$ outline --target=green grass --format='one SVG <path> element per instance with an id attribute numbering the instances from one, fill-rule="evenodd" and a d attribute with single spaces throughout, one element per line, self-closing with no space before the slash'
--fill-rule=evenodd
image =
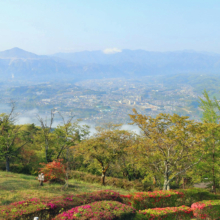
<path id="1" fill-rule="evenodd" d="M 63 190 L 63 185 L 55 184 L 44 183 L 44 186 L 40 186 L 36 176 L 27 175 L 8 172 L 8 173 L 4 171 L 0 171 L 0 205 L 7 205 L 13 202 L 25 200 L 29 198 L 38 198 L 45 197 L 50 198 L 67 194 L 77 194 L 87 192 L 91 192 L 99 190 L 104 190 L 106 189 L 113 190 L 122 194 L 128 194 L 132 192 L 137 192 L 134 189 L 130 190 L 126 190 L 109 186 L 102 186 L 98 184 L 94 184 L 72 179 L 68 180 L 69 187 Z M 196 218 L 192 218 L 192 220 L 194 219 Z"/>
<path id="2" fill-rule="evenodd" d="M 72 179 L 68 181 L 69 187 L 63 190 L 63 186 L 58 184 L 54 184 L 44 183 L 44 186 L 40 186 L 36 176 L 27 175 L 8 172 L 8 173 L 4 171 L 0 171 L 0 205 L 5 205 L 9 204 L 13 202 L 25 200 L 29 198 L 35 198 L 46 197 L 50 198 L 62 195 L 69 194 L 77 194 L 81 193 L 107 189 L 116 191 L 122 194 L 127 194 L 131 192 L 136 192 L 136 190 L 126 190 L 109 186 L 102 186 L 98 184 L 93 184 L 85 182 Z"/>

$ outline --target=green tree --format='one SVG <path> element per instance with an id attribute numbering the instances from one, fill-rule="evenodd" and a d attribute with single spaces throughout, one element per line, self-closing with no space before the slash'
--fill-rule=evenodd
<path id="1" fill-rule="evenodd" d="M 206 175 L 206 176 L 211 177 L 212 181 L 212 188 L 216 195 L 216 180 L 217 170 L 219 171 L 220 169 L 218 159 L 219 161 L 220 153 L 220 142 L 219 144 L 220 137 L 219 126 L 220 126 L 218 122 L 220 118 L 219 111 L 220 113 L 220 106 L 216 98 L 214 96 L 214 101 L 210 100 L 209 96 L 206 90 L 204 90 L 203 95 L 205 99 L 203 99 L 199 97 L 200 101 L 200 103 L 199 101 L 200 107 L 203 111 L 203 115 L 202 120 L 207 125 L 208 131 L 207 131 L 209 135 L 207 139 L 206 140 L 206 155 L 205 159 L 202 164 L 204 166 L 200 166 L 201 170 L 205 171 Z"/>
<path id="2" fill-rule="evenodd" d="M 15 123 L 16 116 L 14 113 L 15 107 L 15 103 L 12 103 L 12 108 L 10 113 L 9 114 L 5 114 L 5 113 L 0 114 L 0 158 L 5 160 L 6 162 L 6 172 L 10 171 L 10 161 L 14 158 L 18 157 L 21 150 L 30 140 L 31 136 L 31 132 L 27 130 L 22 130 L 22 126 L 21 125 L 17 125 L 13 124 Z"/>
<path id="3" fill-rule="evenodd" d="M 54 135 L 52 133 L 52 126 L 54 118 L 54 113 L 52 109 L 51 111 L 50 122 L 48 126 L 47 122 L 48 124 L 47 117 L 45 120 L 38 115 L 38 119 L 40 123 L 41 127 L 41 132 L 42 144 L 44 149 L 45 157 L 46 162 L 52 162 L 52 156 L 54 152 L 53 148 L 54 142 Z"/>
<path id="4" fill-rule="evenodd" d="M 130 138 L 130 133 L 126 131 L 122 130 L 100 130 L 100 131 L 90 138 L 81 142 L 78 146 L 77 144 L 77 150 L 79 154 L 83 155 L 84 161 L 86 163 L 91 163 L 91 166 L 95 166 L 95 167 L 99 166 L 101 169 L 101 184 L 105 186 L 105 179 L 106 173 L 108 170 L 111 164 L 115 163 L 124 153 L 124 148 L 128 145 L 130 141 L 129 136 Z"/>
<path id="5" fill-rule="evenodd" d="M 74 146 L 79 143 L 89 135 L 89 126 L 85 125 L 81 126 L 79 124 L 80 120 L 78 120 L 74 122 L 72 122 L 73 118 L 73 116 L 72 116 L 66 121 L 60 112 L 60 115 L 63 121 L 63 125 L 59 125 L 54 129 L 53 133 L 55 136 L 56 142 L 54 145 L 56 149 L 56 160 L 58 160 L 61 156 L 65 159 L 67 168 L 66 171 L 66 183 L 65 187 L 68 187 L 68 182 L 69 164 L 72 160 L 73 163 L 74 154 L 73 156 L 74 152 L 72 149 L 72 156 L 69 148 Z"/>
<path id="6" fill-rule="evenodd" d="M 170 190 L 170 182 L 188 170 L 201 161 L 204 153 L 204 139 L 205 129 L 202 123 L 196 123 L 192 120 L 186 120 L 190 117 L 186 116 L 180 116 L 176 114 L 172 115 L 160 113 L 156 118 L 139 114 L 133 108 L 134 115 L 130 115 L 133 122 L 132 124 L 137 124 L 142 131 L 146 141 L 137 149 L 140 156 L 138 159 L 138 163 L 146 163 L 151 166 L 151 170 L 156 171 L 157 175 L 163 175 L 164 182 L 163 187 L 164 190 Z"/>
<path id="7" fill-rule="evenodd" d="M 137 133 L 130 132 L 130 138 L 128 135 L 129 142 L 124 148 L 124 152 L 118 160 L 116 161 L 114 169 L 121 173 L 122 175 L 120 176 L 125 177 L 129 180 L 129 181 L 137 179 L 144 178 L 142 171 L 144 170 L 143 167 L 138 167 L 136 161 L 137 160 L 139 156 L 136 151 L 136 149 L 140 144 L 141 143 L 139 139 L 140 139 L 139 135 L 135 134 Z"/>
<path id="8" fill-rule="evenodd" d="M 84 125 L 80 126 L 79 124 L 80 120 L 73 122 L 72 123 L 73 117 L 71 117 L 66 121 L 62 115 L 60 114 L 62 118 L 63 122 L 63 125 L 58 125 L 56 129 L 55 127 L 53 134 L 54 133 L 56 137 L 56 146 L 57 150 L 56 159 L 58 159 L 61 157 L 62 153 L 67 152 L 69 148 L 79 143 L 89 135 L 89 127 L 88 125 Z M 63 157 L 65 157 L 64 154 Z"/>
<path id="9" fill-rule="evenodd" d="M 206 142 L 204 151 L 205 151 L 204 157 L 200 164 L 197 165 L 197 169 L 194 171 L 198 174 L 201 173 L 203 178 L 204 177 L 208 178 L 209 182 L 211 178 L 213 191 L 216 195 L 216 184 L 219 182 L 220 178 L 219 172 L 220 170 L 219 157 L 220 159 L 220 141 L 219 143 L 220 137 L 220 124 L 212 123 L 204 123 L 204 126 L 206 126 L 207 132 L 207 136 L 205 140 L 205 142 Z"/>
<path id="10" fill-rule="evenodd" d="M 200 97 L 199 96 L 200 101 L 199 102 L 200 106 L 199 107 L 203 110 L 203 114 L 202 121 L 207 122 L 214 123 L 218 123 L 219 118 L 220 120 L 220 116 L 217 112 L 218 110 L 220 114 L 220 106 L 216 98 L 217 97 L 214 97 L 214 101 L 210 100 L 209 96 L 206 90 L 204 90 L 203 95 L 205 99 L 205 100 Z"/>

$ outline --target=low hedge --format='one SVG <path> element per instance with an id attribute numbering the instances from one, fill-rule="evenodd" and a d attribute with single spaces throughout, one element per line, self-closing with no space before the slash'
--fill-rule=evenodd
<path id="1" fill-rule="evenodd" d="M 144 184 L 137 180 L 133 181 L 131 181 L 124 179 L 110 177 L 106 177 L 106 185 L 113 186 L 113 187 L 122 188 L 128 190 L 133 188 L 134 189 L 138 191 L 152 191 L 152 189 L 151 185 L 146 183 Z M 71 178 L 72 178 L 83 181 L 93 183 L 100 183 L 101 181 L 101 176 L 93 175 L 88 173 L 77 171 L 71 171 L 70 174 Z"/>
<path id="2" fill-rule="evenodd" d="M 82 220 L 90 219 L 97 220 L 130 220 L 134 219 L 136 211 L 135 209 L 131 207 L 116 201 L 99 201 L 101 202 L 96 202 L 88 204 L 89 205 L 79 206 L 71 209 L 56 216 L 53 220 Z"/>
<path id="3" fill-rule="evenodd" d="M 183 193 L 184 195 L 178 201 L 176 205 L 177 206 L 185 205 L 190 206 L 194 203 L 199 201 L 206 200 L 213 200 L 220 199 L 220 196 L 218 195 L 211 194 L 211 193 L 204 189 L 194 188 L 190 189 L 185 189 L 173 190 L 179 193 Z"/>
<path id="4" fill-rule="evenodd" d="M 162 191 L 144 192 L 140 192 L 134 193 L 127 195 L 121 195 L 121 196 L 124 200 L 125 205 L 126 204 L 130 204 L 134 207 L 139 210 L 150 208 L 174 207 L 178 207 L 184 205 L 188 206 L 190 207 L 193 203 L 204 200 L 213 200 L 220 199 L 218 195 L 211 194 L 211 193 L 206 190 L 202 189 L 186 189 L 184 190 L 178 190 Z"/>
<path id="5" fill-rule="evenodd" d="M 194 215 L 197 219 L 219 219 L 220 215 L 220 200 L 206 200 L 198 202 L 192 204 L 191 208 L 192 208 Z"/>
<path id="6" fill-rule="evenodd" d="M 174 220 L 172 219 L 179 220 L 187 220 L 192 218 L 193 217 L 193 213 L 192 209 L 186 206 L 182 206 L 178 207 L 172 207 L 160 208 L 156 208 L 144 210 L 138 212 L 135 218 L 135 220 L 159 220 L 163 219 L 168 220 Z"/>
<path id="7" fill-rule="evenodd" d="M 34 217 L 37 216 L 41 219 L 45 219 L 49 220 L 53 218 L 60 213 L 74 207 L 90 203 L 97 201 L 110 200 L 122 202 L 123 201 L 120 197 L 119 193 L 109 190 L 104 190 L 102 191 L 98 191 L 90 193 L 86 193 L 75 195 L 71 195 L 58 197 L 51 199 L 46 198 L 36 199 L 35 198 L 10 204 L 10 205 L 0 207 L 0 219 L 9 220 L 33 220 Z"/>
<path id="8" fill-rule="evenodd" d="M 183 193 L 175 192 L 177 191 L 156 191 L 152 192 L 141 192 L 133 193 L 129 195 L 121 195 L 121 197 L 125 200 L 123 201 L 125 204 L 132 205 L 135 209 L 139 210 L 142 210 L 152 208 L 172 207 L 176 207 L 177 201 L 179 198 L 183 196 Z"/>
<path id="9" fill-rule="evenodd" d="M 183 204 L 186 205 L 193 203 L 192 208 L 194 209 L 197 216 L 203 217 L 206 213 L 208 217 L 211 213 L 214 216 L 220 216 L 218 209 L 220 210 L 220 200 L 208 200 L 207 198 L 217 199 L 219 197 L 204 190 L 198 189 L 185 189 L 187 190 L 169 191 L 139 192 L 128 195 L 120 195 L 119 193 L 109 190 L 96 191 L 96 192 L 62 196 L 51 199 L 47 198 L 39 198 L 41 199 L 33 198 L 28 200 L 12 203 L 9 205 L 5 205 L 0 207 L 0 219 L 9 220 L 32 220 L 36 216 L 40 217 L 40 219 L 47 219 L 49 220 L 53 218 L 57 215 L 72 208 L 94 202 L 108 200 L 121 202 L 127 205 L 131 205 L 138 210 L 142 210 L 152 208 L 177 207 Z M 201 207 L 201 212 L 197 207 Z M 202 200 L 206 201 L 198 202 Z"/>

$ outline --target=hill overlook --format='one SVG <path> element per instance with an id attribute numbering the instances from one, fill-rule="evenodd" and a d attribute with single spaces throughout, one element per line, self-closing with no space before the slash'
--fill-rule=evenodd
<path id="1" fill-rule="evenodd" d="M 52 55 L 38 55 L 16 47 L 11 49 L 0 52 L 0 76 L 2 81 L 10 81 L 13 74 L 13 81 L 21 80 L 38 82 L 56 80 L 72 80 L 76 81 L 81 80 L 95 79 L 112 78 L 116 78 L 137 79 L 149 76 L 163 75 L 164 76 L 180 74 L 203 73 L 212 74 L 220 74 L 220 54 L 216 54 L 203 52 L 187 51 L 163 52 L 156 52 L 141 50 L 130 50 L 126 49 L 116 53 L 112 54 L 105 53 L 105 51 L 87 51 L 72 53 L 59 53 Z"/>
<path id="2" fill-rule="evenodd" d="M 14 47 L 14 48 L 0 52 L 0 58 L 5 58 L 10 59 L 14 58 L 21 59 L 37 59 L 42 57 L 46 57 L 44 56 L 40 56 L 30 52 L 24 50 L 17 47 Z"/>

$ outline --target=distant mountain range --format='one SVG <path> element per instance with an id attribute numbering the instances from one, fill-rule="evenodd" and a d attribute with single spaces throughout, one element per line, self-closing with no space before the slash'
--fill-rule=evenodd
<path id="1" fill-rule="evenodd" d="M 33 53 L 25 51 L 19 48 L 15 48 L 0 52 L 0 73 L 1 81 L 7 80 L 25 80 L 38 82 L 47 81 L 67 80 L 72 81 L 77 80 L 111 78 L 121 77 L 130 78 L 140 78 L 145 76 L 182 74 L 187 73 L 220 73 L 220 54 L 215 54 L 203 52 L 186 51 L 168 52 L 152 52 L 141 50 L 123 50 L 120 52 L 113 54 L 106 54 L 101 51 L 88 51 L 72 53 L 58 53 L 51 56 L 41 55 L 37 55 Z"/>

